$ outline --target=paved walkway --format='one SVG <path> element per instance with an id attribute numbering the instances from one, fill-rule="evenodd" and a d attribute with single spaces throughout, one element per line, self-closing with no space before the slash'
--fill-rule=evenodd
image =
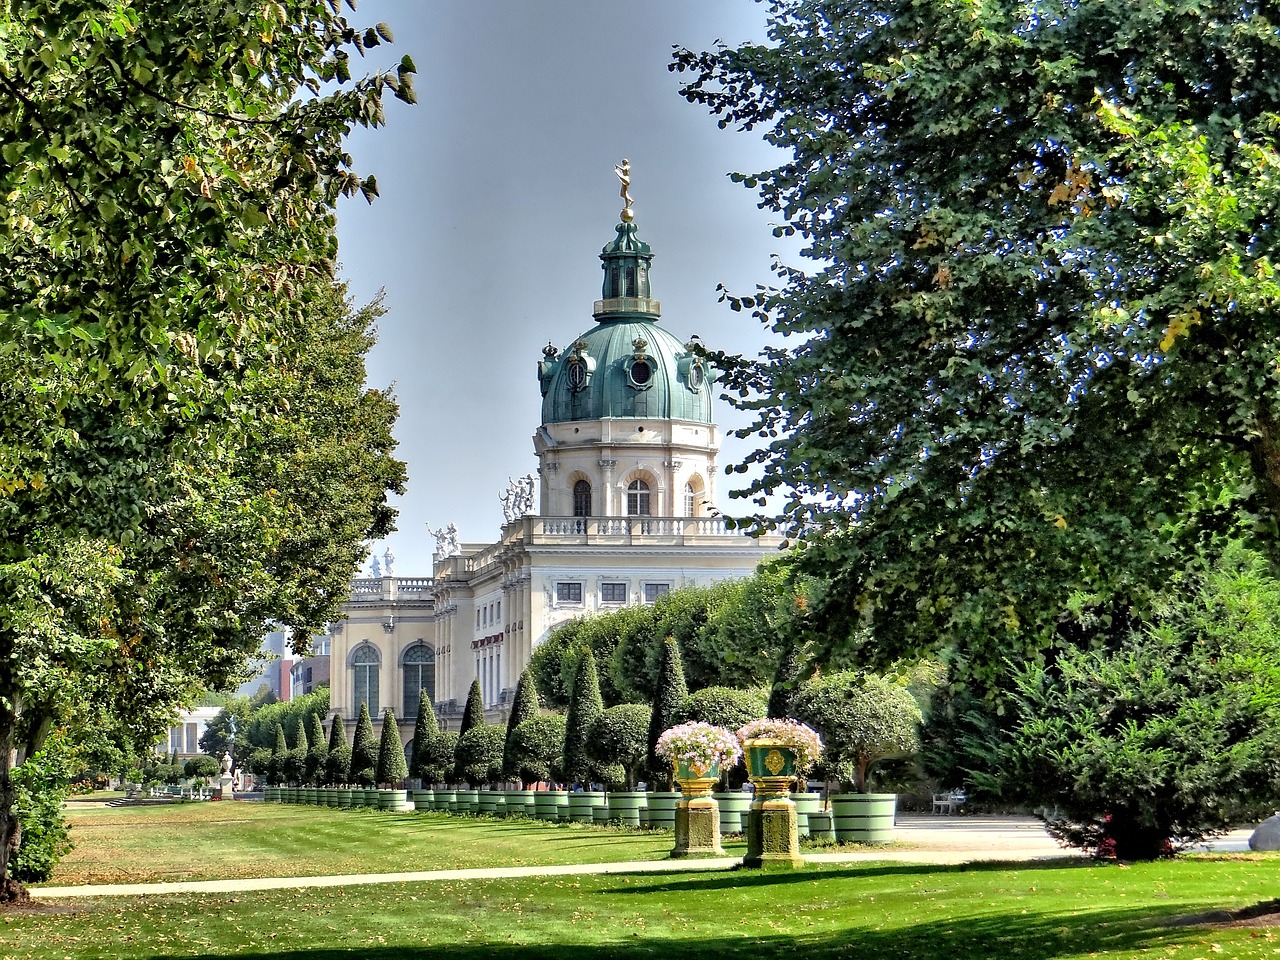
<path id="1" fill-rule="evenodd" d="M 1040 821 L 1029 817 L 1008 817 L 899 815 L 896 844 L 881 850 L 835 853 L 806 853 L 805 860 L 815 863 L 858 863 L 891 861 L 945 865 L 982 861 L 1022 861 L 1078 857 L 1078 852 L 1064 850 L 1046 834 Z M 704 859 L 643 861 L 589 864 L 522 866 L 335 876 L 287 877 L 31 888 L 33 900 L 94 897 L 223 893 L 246 891 L 394 883 L 554 876 L 709 871 L 730 869 L 741 861 L 736 857 Z M 1234 832 L 1211 845 L 1212 849 L 1231 850 L 1246 848 L 1251 828 Z"/>

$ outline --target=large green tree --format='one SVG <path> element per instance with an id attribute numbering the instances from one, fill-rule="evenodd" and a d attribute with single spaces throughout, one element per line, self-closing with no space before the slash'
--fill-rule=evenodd
<path id="1" fill-rule="evenodd" d="M 18 0 L 0 9 L 0 194 L 0 392 L 0 790 L 0 894 L 20 896 L 5 871 L 14 836 L 12 767 L 37 752 L 56 719 L 74 711 L 99 716 L 118 741 L 143 746 L 200 687 L 222 688 L 234 681 L 270 619 L 290 627 L 301 642 L 333 613 L 362 541 L 391 523 L 384 495 L 399 486 L 398 467 L 386 461 L 393 404 L 385 396 L 335 401 L 331 415 L 359 406 L 357 421 L 323 450 L 323 346 L 346 351 L 368 331 L 368 315 L 339 331 L 343 292 L 333 282 L 337 197 L 378 191 L 354 172 L 342 141 L 353 125 L 380 125 L 384 89 L 412 101 L 412 62 L 352 83 L 350 60 L 391 37 L 385 26 L 359 31 L 327 0 L 193 4 L 166 0 L 37 2 Z M 308 518 L 311 505 L 324 502 L 320 474 L 353 439 L 369 455 L 351 471 L 375 468 L 349 499 L 339 488 L 334 512 Z M 358 348 L 339 373 L 344 390 L 361 362 Z M 326 520 L 340 520 L 327 545 L 316 537 Z"/>
<path id="2" fill-rule="evenodd" d="M 569 781 L 580 783 L 585 789 L 594 778 L 597 770 L 591 755 L 590 746 L 595 724 L 605 711 L 595 659 L 592 650 L 588 647 L 581 650 L 571 692 L 567 715 L 563 759 L 565 776 Z"/>
<path id="3" fill-rule="evenodd" d="M 769 42 L 675 55 L 687 98 L 710 109 L 723 125 L 758 130 L 789 155 L 776 169 L 738 176 L 781 221 L 777 232 L 802 238 L 808 266 L 777 265 L 778 285 L 726 298 L 782 337 L 758 358 L 722 357 L 727 388 L 766 445 L 739 469 L 759 468 L 742 493 L 782 511 L 782 525 L 803 538 L 805 561 L 836 576 L 819 619 L 834 642 L 872 640 L 882 660 L 931 644 L 956 644 L 961 675 L 990 689 L 1000 683 L 1006 657 L 1038 656 L 1046 646 L 1123 633 L 1151 604 L 1151 587 L 1236 521 L 1269 538 L 1280 515 L 1280 338 L 1274 214 L 1280 195 L 1274 119 L 1280 103 L 1280 35 L 1258 5 L 1157 0 L 959 4 L 946 0 L 780 0 L 769 5 Z"/>

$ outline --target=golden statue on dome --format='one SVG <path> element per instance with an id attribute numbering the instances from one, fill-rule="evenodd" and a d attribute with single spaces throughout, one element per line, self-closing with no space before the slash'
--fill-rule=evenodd
<path id="1" fill-rule="evenodd" d="M 631 181 L 629 160 L 624 158 L 621 164 L 615 165 L 615 172 L 620 182 L 620 196 L 624 203 L 624 207 L 620 215 L 622 220 L 629 223 L 633 220 L 634 214 L 631 208 L 633 200 L 629 192 Z"/>

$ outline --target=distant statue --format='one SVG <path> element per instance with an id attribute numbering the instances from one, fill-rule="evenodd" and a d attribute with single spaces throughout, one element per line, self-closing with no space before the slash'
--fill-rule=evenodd
<path id="1" fill-rule="evenodd" d="M 237 731 L 237 722 L 234 714 L 229 714 L 229 730 L 228 739 L 233 745 L 235 740 Z"/>
<path id="2" fill-rule="evenodd" d="M 389 545 L 385 550 L 383 555 L 384 567 L 386 576 L 390 577 L 394 575 L 394 570 L 395 556 Z"/>
<path id="3" fill-rule="evenodd" d="M 506 491 L 498 495 L 503 510 L 504 523 L 511 523 L 517 516 L 518 492 L 516 483 L 509 478 Z"/>
<path id="4" fill-rule="evenodd" d="M 520 482 L 519 516 L 525 516 L 533 513 L 535 509 L 535 500 L 536 480 L 532 474 L 527 474 Z"/>
<path id="5" fill-rule="evenodd" d="M 371 574 L 373 578 L 381 578 L 382 574 L 378 557 L 374 555 L 371 561 Z"/>
<path id="6" fill-rule="evenodd" d="M 436 557 L 443 558 L 460 555 L 461 551 L 458 539 L 457 525 L 451 522 L 445 527 L 430 531 L 436 542 Z"/>
<path id="7" fill-rule="evenodd" d="M 632 205 L 633 200 L 629 192 L 631 181 L 629 160 L 625 158 L 620 165 L 615 165 L 615 172 L 620 182 L 620 196 L 624 204 L 624 212 L 629 210 Z"/>

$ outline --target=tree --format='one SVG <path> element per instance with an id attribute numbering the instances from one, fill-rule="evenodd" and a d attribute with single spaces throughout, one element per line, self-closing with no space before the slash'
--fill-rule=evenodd
<path id="1" fill-rule="evenodd" d="M 395 786 L 402 785 L 408 773 L 404 747 L 400 740 L 396 718 L 389 706 L 384 712 L 381 735 L 378 752 L 376 781 L 380 784 Z"/>
<path id="2" fill-rule="evenodd" d="M 274 785 L 278 785 L 286 781 L 288 768 L 288 749 L 283 724 L 276 726 L 275 743 L 271 752 L 268 770 L 269 781 Z"/>
<path id="3" fill-rule="evenodd" d="M 593 779 L 596 771 L 589 751 L 591 735 L 595 724 L 604 711 L 595 661 L 591 648 L 582 649 L 573 684 L 566 721 L 566 728 L 563 757 L 565 774 L 568 781 L 588 785 Z"/>
<path id="4" fill-rule="evenodd" d="M 555 785 L 566 781 L 563 764 L 566 724 L 564 715 L 550 713 L 537 716 L 522 723 L 512 733 L 513 746 L 517 764 L 517 774 L 524 788 L 528 789 L 541 780 Z"/>
<path id="5" fill-rule="evenodd" d="M 478 679 L 474 679 L 470 687 L 459 729 L 460 737 L 474 727 L 484 722 L 484 708 L 480 684 Z"/>
<path id="6" fill-rule="evenodd" d="M 320 714 L 312 713 L 309 717 L 309 740 L 310 746 L 306 761 L 307 783 L 318 785 L 326 782 L 326 769 L 329 751 Z"/>
<path id="7" fill-rule="evenodd" d="M 376 195 L 377 184 L 356 175 L 342 142 L 353 125 L 380 125 L 384 88 L 411 102 L 413 65 L 351 83 L 349 58 L 391 37 L 385 26 L 358 32 L 331 4 L 318 0 L 266 5 L 230 0 L 211 17 L 206 10 L 162 0 L 112 6 L 75 0 L 63 4 L 13 3 L 0 12 L 0 143 L 5 144 L 0 183 L 6 202 L 0 224 L 0 381 L 6 385 L 0 416 L 0 647 L 13 654 L 0 665 L 0 895 L 22 896 L 6 874 L 15 826 L 13 769 L 35 754 L 57 720 L 80 713 L 101 717 L 112 737 L 140 752 L 198 690 L 234 687 L 268 619 L 293 628 L 300 644 L 335 611 L 362 540 L 391 521 L 383 492 L 372 491 L 396 472 L 379 468 L 334 510 L 361 503 L 328 540 L 307 548 L 303 528 L 326 519 L 294 512 L 293 491 L 309 502 L 310 482 L 270 482 L 272 471 L 302 472 L 305 459 L 275 465 L 260 455 L 264 437 L 282 435 L 298 390 L 318 392 L 301 359 L 326 331 L 319 304 L 343 300 L 333 284 L 333 211 L 339 195 Z M 340 445 L 390 411 L 384 397 L 371 403 Z M 320 426 L 309 414 L 298 419 L 294 440 Z M 386 453 L 380 434 L 367 444 L 374 460 Z"/>
<path id="8" fill-rule="evenodd" d="M 216 758 L 206 755 L 202 755 L 186 760 L 183 764 L 183 775 L 189 779 L 208 779 L 219 775 L 221 768 L 221 764 Z"/>
<path id="9" fill-rule="evenodd" d="M 355 730 L 349 774 L 351 782 L 365 786 L 372 786 L 376 781 L 375 777 L 378 755 L 378 742 L 375 738 L 367 704 L 362 701 Z"/>
<path id="10" fill-rule="evenodd" d="M 678 723 L 688 691 L 683 672 L 679 648 L 674 639 L 669 637 L 664 641 L 659 682 L 653 706 L 647 741 L 647 761 L 646 766 L 652 781 L 669 785 L 672 778 L 672 771 L 669 763 L 656 755 L 657 741 L 663 732 Z"/>
<path id="11" fill-rule="evenodd" d="M 459 778 L 474 788 L 481 785 L 499 782 L 503 776 L 503 750 L 505 738 L 505 728 L 497 724 L 480 723 L 458 737 L 455 749 L 455 764 Z"/>
<path id="12" fill-rule="evenodd" d="M 767 708 L 767 696 L 762 689 L 738 689 L 726 687 L 706 687 L 691 694 L 684 700 L 681 717 L 682 721 L 703 721 L 735 731 L 750 721 L 765 717 Z"/>
<path id="13" fill-rule="evenodd" d="M 652 710 L 646 704 L 620 704 L 605 710 L 593 727 L 588 746 L 591 760 L 608 789 L 635 790 L 639 777 L 647 758 L 647 736 Z"/>
<path id="14" fill-rule="evenodd" d="M 1212 570 L 1180 583 L 1160 615 L 1111 649 L 1068 650 L 1052 664 L 1027 664 L 1019 675 L 1013 728 L 1006 740 L 1000 769 L 1007 797 L 1056 810 L 1045 822 L 1050 833 L 1064 843 L 1098 852 L 1109 850 L 1120 859 L 1154 859 L 1241 823 L 1258 821 L 1273 812 L 1276 787 L 1275 764 L 1280 732 L 1280 588 L 1260 554 L 1236 546 Z"/>
<path id="15" fill-rule="evenodd" d="M 824 748 L 819 764 L 827 779 L 839 781 L 859 793 L 867 792 L 868 774 L 873 765 L 884 760 L 911 755 L 920 748 L 919 731 L 922 718 L 919 706 L 905 687 L 880 676 L 853 671 L 839 671 L 815 676 L 801 686 L 795 699 L 796 718 L 812 726 L 822 736 Z"/>
<path id="16" fill-rule="evenodd" d="M 802 237 L 811 266 L 776 265 L 777 285 L 725 298 L 795 344 L 769 348 L 757 358 L 720 357 L 725 387 L 768 445 L 737 470 L 760 469 L 740 495 L 782 505 L 780 524 L 800 538 L 806 568 L 835 578 L 818 619 L 829 644 L 854 645 L 880 663 L 930 648 L 955 647 L 960 678 L 991 695 L 1008 679 L 1008 667 L 1058 646 L 1123 635 L 1152 609 L 1155 586 L 1238 524 L 1275 551 L 1280 495 L 1280 385 L 1274 209 L 1277 194 L 1272 34 L 1253 7 L 1218 1 L 1193 5 L 1122 2 L 983 7 L 963 16 L 936 0 L 891 0 L 873 5 L 824 0 L 783 0 L 769 7 L 769 43 L 676 54 L 686 98 L 709 108 L 723 125 L 759 129 L 790 158 L 772 171 L 736 176 L 783 219 L 778 233 Z"/>
<path id="17" fill-rule="evenodd" d="M 513 738 L 513 730 L 522 723 L 537 716 L 541 712 L 535 683 L 530 670 L 526 669 L 521 675 L 516 688 L 510 713 L 507 721 L 503 763 L 505 776 L 510 779 L 519 779 L 519 767 L 514 749 Z"/>
<path id="18" fill-rule="evenodd" d="M 297 722 L 294 747 L 286 752 L 284 763 L 284 778 L 287 782 L 302 784 L 306 782 L 306 763 L 310 748 L 305 725 L 300 718 Z"/>
<path id="19" fill-rule="evenodd" d="M 346 741 L 344 720 L 340 714 L 335 714 L 331 721 L 328 755 L 325 767 L 325 780 L 331 784 L 345 784 L 350 782 L 350 773 L 352 754 L 352 748 Z"/>
<path id="20" fill-rule="evenodd" d="M 246 747 L 245 732 L 251 709 L 248 697 L 231 697 L 217 714 L 207 724 L 198 744 L 201 751 L 211 757 L 219 758 L 231 751 L 238 762 L 242 762 L 247 758 L 249 751 Z M 231 736 L 231 724 L 233 717 L 236 725 L 237 742 L 233 743 Z"/>
<path id="21" fill-rule="evenodd" d="M 424 690 L 420 699 L 413 741 L 413 752 L 409 775 L 420 779 L 424 784 L 443 783 L 453 776 L 455 754 L 458 734 L 440 732 L 431 703 Z"/>

